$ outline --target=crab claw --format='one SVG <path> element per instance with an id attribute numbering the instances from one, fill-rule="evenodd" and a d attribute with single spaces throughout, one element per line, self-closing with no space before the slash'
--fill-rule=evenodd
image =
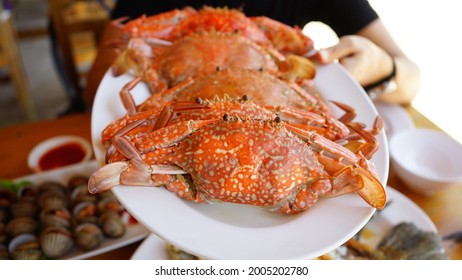
<path id="1" fill-rule="evenodd" d="M 120 180 L 120 174 L 124 171 L 128 169 L 129 165 L 127 162 L 122 161 L 120 162 L 116 162 L 109 164 L 105 165 L 94 172 L 89 179 L 88 184 L 88 191 L 92 194 L 99 193 L 110 189 L 115 186 L 119 184 Z"/>
<path id="2" fill-rule="evenodd" d="M 360 167 L 356 167 L 353 172 L 361 177 L 363 181 L 364 186 L 356 192 L 368 203 L 368 204 L 377 209 L 380 210 L 384 208 L 387 200 L 386 197 L 386 192 L 383 186 L 379 181 L 372 173 L 365 169 Z"/>

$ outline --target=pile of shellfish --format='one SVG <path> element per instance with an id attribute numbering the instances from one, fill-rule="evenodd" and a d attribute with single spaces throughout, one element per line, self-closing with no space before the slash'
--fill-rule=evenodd
<path id="1" fill-rule="evenodd" d="M 36 185 L 32 182 L 25 184 L 17 193 L 9 188 L 0 188 L 0 259 L 54 259 L 63 258 L 73 250 L 89 251 L 97 248 L 104 242 L 105 238 L 119 238 L 125 234 L 127 224 L 122 217 L 124 210 L 122 206 L 111 192 L 103 192 L 97 195 L 88 194 L 87 185 L 88 177 L 77 175 L 70 179 L 66 185 L 53 181 L 47 181 Z"/>

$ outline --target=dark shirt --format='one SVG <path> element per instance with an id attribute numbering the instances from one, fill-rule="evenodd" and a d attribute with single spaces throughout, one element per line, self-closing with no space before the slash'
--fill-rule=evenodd
<path id="1" fill-rule="evenodd" d="M 194 0 L 190 1 L 184 0 L 129 0 L 118 0 L 115 8 L 112 13 L 112 18 L 118 18 L 124 16 L 128 16 L 133 19 L 144 14 L 150 15 L 188 6 L 199 9 L 205 5 L 213 7 L 218 7 L 239 8 L 248 16 L 259 16 L 263 15 L 285 23 L 291 26 L 297 25 L 302 28 L 307 23 L 311 21 L 319 21 L 328 25 L 340 36 L 357 33 L 361 29 L 378 17 L 377 13 L 374 11 L 367 0 L 270 0 L 256 0 L 252 1 L 236 0 L 208 0 L 202 1 Z"/>

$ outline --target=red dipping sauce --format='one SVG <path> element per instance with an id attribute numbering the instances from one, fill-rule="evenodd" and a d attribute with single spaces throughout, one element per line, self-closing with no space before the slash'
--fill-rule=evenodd
<path id="1" fill-rule="evenodd" d="M 71 142 L 59 146 L 50 150 L 40 157 L 39 162 L 39 168 L 42 170 L 47 170 L 61 167 L 72 164 L 77 163 L 83 160 L 86 153 L 83 147 L 77 142 Z"/>

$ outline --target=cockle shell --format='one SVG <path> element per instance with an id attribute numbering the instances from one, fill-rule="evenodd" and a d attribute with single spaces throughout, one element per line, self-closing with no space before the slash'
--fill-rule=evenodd
<path id="1" fill-rule="evenodd" d="M 72 237 L 72 233 L 68 230 L 64 228 L 58 227 L 49 227 L 45 229 L 40 233 L 40 244 L 45 255 L 50 258 L 58 258 L 70 252 L 74 245 L 74 242 Z"/>

